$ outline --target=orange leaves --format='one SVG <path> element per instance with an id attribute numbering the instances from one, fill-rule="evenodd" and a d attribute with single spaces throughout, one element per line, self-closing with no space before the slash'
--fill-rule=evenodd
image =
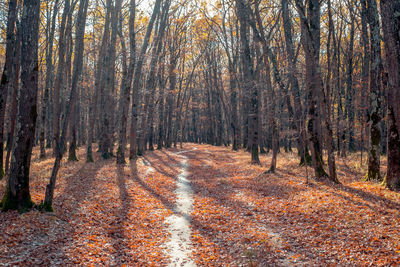
<path id="1" fill-rule="evenodd" d="M 400 195 L 389 191 L 373 183 L 360 182 L 362 174 L 347 170 L 341 159 L 337 161 L 344 185 L 334 185 L 312 182 L 308 185 L 304 185 L 305 167 L 299 167 L 296 155 L 280 153 L 277 174 L 262 174 L 267 167 L 248 165 L 248 154 L 244 152 L 231 152 L 229 148 L 185 144 L 185 150 L 198 149 L 184 154 L 189 158 L 189 176 L 194 192 L 194 199 L 191 222 L 192 231 L 193 259 L 199 266 L 247 266 L 251 263 L 258 266 L 328 265 L 361 266 L 369 265 L 380 266 L 400 266 Z M 165 230 L 164 219 L 173 213 L 175 202 L 175 179 L 179 171 L 179 160 L 168 150 L 147 153 L 137 164 L 136 172 L 128 166 L 121 168 L 116 167 L 114 162 L 97 159 L 95 164 L 87 164 L 82 161 L 63 165 L 55 198 L 55 213 L 50 214 L 33 211 L 21 215 L 15 212 L 0 213 L 0 264 L 31 265 L 74 265 L 165 266 L 168 262 L 164 246 L 169 237 Z M 51 169 L 51 160 L 39 161 L 35 150 L 31 179 L 32 198 L 36 201 L 43 199 L 45 182 L 41 175 Z M 262 162 L 269 162 L 270 155 L 261 157 Z M 3 180 L 0 184 L 0 193 L 4 192 L 5 184 Z M 84 158 L 84 150 L 81 148 L 79 158 Z"/>
<path id="2" fill-rule="evenodd" d="M 196 191 L 194 219 L 200 230 L 196 230 L 192 241 L 197 249 L 196 260 L 201 265 L 209 264 L 203 257 L 208 258 L 204 253 L 213 241 L 216 253 L 213 265 L 249 265 L 249 258 L 243 254 L 251 247 L 253 263 L 261 266 L 270 265 L 386 265 L 395 265 L 400 263 L 400 248 L 395 238 L 399 231 L 399 211 L 391 207 L 399 207 L 400 197 L 376 185 L 357 181 L 363 175 L 354 176 L 354 171 L 348 172 L 344 169 L 339 169 L 347 178 L 340 178 L 346 185 L 340 186 L 314 182 L 310 185 L 304 185 L 305 167 L 298 167 L 298 159 L 292 154 L 283 154 L 278 161 L 278 170 L 276 174 L 260 175 L 264 168 L 248 165 L 248 154 L 243 152 L 235 153 L 219 147 L 202 146 L 198 153 L 192 156 L 192 182 Z M 269 162 L 270 156 L 262 158 L 262 162 Z"/>

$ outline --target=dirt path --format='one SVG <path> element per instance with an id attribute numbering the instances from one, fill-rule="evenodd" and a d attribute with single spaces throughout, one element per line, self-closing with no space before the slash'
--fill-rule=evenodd
<path id="1" fill-rule="evenodd" d="M 167 243 L 167 253 L 171 261 L 170 266 L 184 266 L 191 267 L 196 265 L 191 258 L 192 251 L 191 238 L 191 229 L 190 225 L 191 221 L 191 215 L 193 200 L 193 191 L 190 182 L 187 178 L 189 165 L 188 158 L 181 153 L 178 154 L 181 159 L 180 166 L 180 172 L 175 183 L 177 187 L 175 191 L 176 199 L 176 203 L 172 215 L 165 219 L 165 223 L 168 225 L 167 230 L 171 236 Z"/>

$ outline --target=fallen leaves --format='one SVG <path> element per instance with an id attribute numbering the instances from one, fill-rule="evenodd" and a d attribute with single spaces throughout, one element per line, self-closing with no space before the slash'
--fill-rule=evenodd
<path id="1" fill-rule="evenodd" d="M 233 152 L 228 148 L 205 145 L 185 144 L 190 164 L 188 177 L 194 190 L 194 199 L 191 223 L 192 230 L 193 260 L 200 266 L 286 266 L 301 265 L 400 266 L 400 195 L 375 184 L 361 181 L 362 174 L 359 169 L 350 167 L 356 163 L 351 159 L 338 159 L 338 173 L 343 185 L 337 185 L 312 181 L 305 185 L 306 168 L 298 166 L 298 159 L 295 154 L 279 153 L 277 173 L 262 174 L 267 167 L 250 165 L 247 152 Z M 117 168 L 113 160 L 104 161 L 97 157 L 96 163 L 74 162 L 63 162 L 54 202 L 55 213 L 41 213 L 34 210 L 24 214 L 13 212 L 0 213 L 0 265 L 87 265 L 152 266 L 166 265 L 169 261 L 165 245 L 169 237 L 166 231 L 165 218 L 172 214 L 175 203 L 175 188 L 180 159 L 174 155 L 174 149 L 149 152 L 135 164 Z M 31 198 L 37 203 L 41 201 L 52 166 L 52 159 L 40 160 L 36 149 L 31 172 Z M 270 163 L 270 156 L 263 155 L 260 160 L 265 164 Z M 5 181 L 0 181 L 0 194 L 4 193 Z M 84 159 L 84 149 L 80 149 L 78 156 Z"/>

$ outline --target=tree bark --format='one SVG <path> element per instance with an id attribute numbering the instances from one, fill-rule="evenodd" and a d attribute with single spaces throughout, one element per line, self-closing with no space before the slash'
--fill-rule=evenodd
<path id="1" fill-rule="evenodd" d="M 0 179 L 2 179 L 4 175 L 3 161 L 4 143 L 4 122 L 7 99 L 9 87 L 12 80 L 13 66 L 13 59 L 16 39 L 15 34 L 15 26 L 17 18 L 17 0 L 9 0 L 8 7 L 7 27 L 6 34 L 6 49 L 5 62 L 3 72 L 1 77 L 0 86 Z"/>
<path id="2" fill-rule="evenodd" d="M 84 40 L 87 10 L 88 8 L 88 0 L 80 0 L 77 22 L 76 31 L 75 52 L 74 63 L 73 61 L 74 68 L 71 86 L 69 101 L 68 105 L 66 107 L 66 112 L 62 127 L 62 131 L 60 141 L 57 145 L 57 154 L 52 171 L 49 183 L 46 187 L 44 206 L 45 210 L 49 211 L 53 210 L 52 206 L 55 186 L 56 182 L 57 175 L 59 170 L 64 152 L 66 138 L 68 126 L 71 116 L 72 111 L 77 95 L 77 88 L 82 69 L 83 62 Z"/>
<path id="3" fill-rule="evenodd" d="M 240 23 L 240 39 L 242 47 L 241 48 L 242 50 L 241 54 L 243 71 L 244 87 L 244 93 L 249 95 L 249 111 L 248 115 L 249 125 L 249 144 L 252 146 L 249 146 L 251 153 L 251 162 L 254 164 L 260 164 L 258 146 L 258 140 L 259 136 L 258 129 L 258 91 L 256 87 L 255 82 L 253 66 L 251 58 L 251 54 L 250 50 L 249 43 L 247 36 L 247 31 L 248 25 L 246 15 L 246 4 L 243 2 L 246 0 L 236 0 L 236 5 L 238 18 Z"/>
<path id="4" fill-rule="evenodd" d="M 321 74 L 321 69 L 319 61 L 320 47 L 320 4 L 319 0 L 307 0 L 307 16 L 306 18 L 305 6 L 298 0 L 296 0 L 296 5 L 300 16 L 302 32 L 302 36 L 301 40 L 306 57 L 306 82 L 308 89 L 308 116 L 309 114 L 308 130 L 310 137 L 312 160 L 315 176 L 317 179 L 328 176 L 323 167 L 322 154 L 322 148 L 321 139 L 322 135 L 321 118 L 319 114 L 323 90 L 323 84 Z"/>
<path id="5" fill-rule="evenodd" d="M 370 106 L 368 116 L 368 123 L 370 131 L 370 141 L 368 155 L 368 169 L 365 180 L 375 180 L 382 181 L 382 177 L 380 173 L 380 146 L 381 138 L 380 123 L 382 119 L 382 113 L 381 109 L 382 103 L 381 82 L 382 66 L 381 53 L 380 32 L 379 17 L 376 0 L 367 0 L 368 11 L 367 9 L 368 16 L 368 20 L 370 31 L 370 43 L 371 47 L 370 54 L 370 85 L 369 83 Z"/>
<path id="6" fill-rule="evenodd" d="M 56 144 L 59 143 L 60 127 L 60 121 L 59 123 L 60 115 L 60 89 L 63 82 L 64 73 L 65 65 L 66 35 L 66 27 L 67 17 L 70 11 L 70 0 L 66 0 L 64 3 L 64 9 L 61 22 L 60 28 L 59 39 L 58 60 L 58 64 L 54 87 L 53 102 L 53 153 L 55 156 L 58 152 L 57 149 L 58 149 Z"/>
<path id="7" fill-rule="evenodd" d="M 24 0 L 21 27 L 22 32 L 21 41 L 21 89 L 18 97 L 19 102 L 16 134 L 16 138 L 13 144 L 13 155 L 11 163 L 11 171 L 7 183 L 7 188 L 2 203 L 2 209 L 5 210 L 13 209 L 24 210 L 31 208 L 33 204 L 31 200 L 29 188 L 29 177 L 32 149 L 34 143 L 37 112 L 38 71 L 38 41 L 40 13 L 40 0 Z"/>
<path id="8" fill-rule="evenodd" d="M 389 189 L 400 191 L 400 14 L 400 1 L 381 0 L 380 4 L 382 15 L 382 24 L 386 53 L 386 59 L 388 70 L 389 81 L 388 104 L 388 168 L 385 183 Z"/>
<path id="9" fill-rule="evenodd" d="M 48 35 L 46 51 L 46 68 L 45 89 L 42 98 L 43 104 L 41 112 L 41 122 L 40 137 L 41 141 L 40 154 L 40 158 L 46 158 L 45 141 L 45 136 L 46 126 L 51 127 L 45 123 L 48 121 L 45 115 L 49 114 L 46 109 L 49 109 L 49 92 L 51 85 L 53 77 L 53 47 L 55 31 L 55 24 L 57 16 L 58 10 L 58 6 L 59 0 L 54 1 L 54 6 L 51 21 L 51 27 L 50 24 L 50 18 L 48 18 L 48 30 L 50 31 Z"/>
<path id="10" fill-rule="evenodd" d="M 86 158 L 86 162 L 93 162 L 93 156 L 92 147 L 94 136 L 94 129 L 96 126 L 96 119 L 98 115 L 99 95 L 102 94 L 103 89 L 104 85 L 103 81 L 104 73 L 104 68 L 105 56 L 107 45 L 109 39 L 110 21 L 110 12 L 111 0 L 107 0 L 107 8 L 104 28 L 102 40 L 98 56 L 95 75 L 94 90 L 93 97 L 89 109 L 89 119 L 88 140 Z M 94 23 L 96 20 L 94 18 Z M 92 39 L 95 40 L 95 38 Z"/>
<path id="11" fill-rule="evenodd" d="M 141 76 L 144 62 L 144 58 L 149 42 L 155 20 L 156 17 L 160 10 L 161 6 L 161 0 L 156 0 L 152 14 L 152 15 L 149 21 L 144 39 L 141 50 L 136 63 L 133 79 L 133 96 L 131 114 L 132 112 L 130 135 L 130 159 L 137 159 L 137 143 L 136 139 L 138 116 L 139 92 L 141 85 Z"/>
<path id="12" fill-rule="evenodd" d="M 119 132 L 119 139 L 117 153 L 117 158 L 116 160 L 117 164 L 125 164 L 125 153 L 127 137 L 126 138 L 127 130 L 127 123 L 130 98 L 132 80 L 135 64 L 136 53 L 135 26 L 135 21 L 136 11 L 135 13 L 136 5 L 135 0 L 131 0 L 130 3 L 129 32 L 130 48 L 129 66 L 126 74 L 124 71 L 122 83 L 122 87 L 119 104 L 120 123 Z"/>

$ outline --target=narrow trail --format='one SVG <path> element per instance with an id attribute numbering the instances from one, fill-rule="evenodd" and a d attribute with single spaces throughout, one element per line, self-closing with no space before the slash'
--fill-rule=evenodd
<path id="1" fill-rule="evenodd" d="M 174 214 L 166 218 L 165 222 L 167 225 L 167 231 L 171 236 L 167 243 L 167 254 L 172 262 L 168 266 L 196 266 L 195 262 L 191 259 L 192 250 L 191 237 L 191 230 L 190 226 L 191 220 L 191 214 L 193 203 L 193 191 L 190 182 L 187 178 L 188 176 L 189 160 L 187 156 L 182 155 L 185 151 L 174 153 L 181 158 L 180 167 L 180 174 L 178 175 L 176 183 L 177 187 L 175 191 L 176 199 L 176 203 L 174 209 Z"/>

